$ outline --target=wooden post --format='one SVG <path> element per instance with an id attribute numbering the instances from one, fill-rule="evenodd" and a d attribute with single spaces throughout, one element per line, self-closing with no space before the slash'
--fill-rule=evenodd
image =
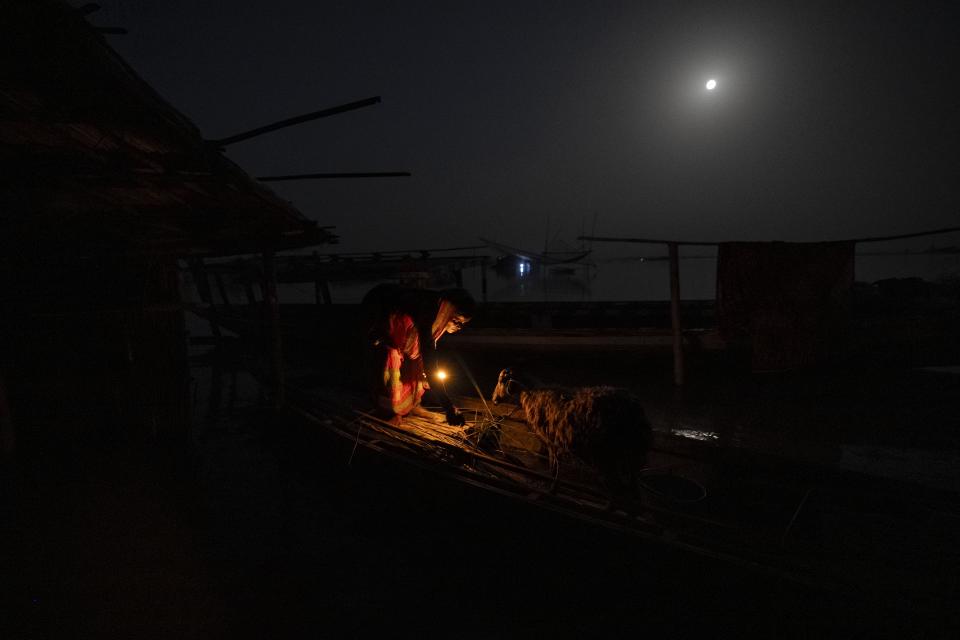
<path id="1" fill-rule="evenodd" d="M 680 386 L 684 385 L 684 366 L 681 323 L 680 318 L 680 293 L 679 270 L 679 251 L 677 243 L 669 243 L 671 305 L 671 319 L 673 343 L 674 381 L 675 385 Z"/>
<path id="2" fill-rule="evenodd" d="M 324 304 L 332 304 L 332 297 L 328 282 L 319 278 L 315 279 L 315 293 L 316 303 L 320 304 L 322 299 Z"/>
<path id="3" fill-rule="evenodd" d="M 328 304 L 330 303 L 329 294 L 329 289 L 325 281 L 322 280 L 319 276 L 320 267 L 319 264 L 319 256 L 317 251 L 313 251 L 312 254 L 313 259 L 312 266 L 312 270 L 314 273 L 314 281 L 315 303 L 319 305 L 322 301 Z"/>
<path id="4" fill-rule="evenodd" d="M 191 269 L 197 290 L 202 302 L 208 305 L 207 314 L 207 318 L 209 322 L 212 335 L 216 338 L 217 345 L 219 346 L 222 335 L 219 325 L 217 310 L 212 298 L 212 292 L 207 274 L 204 268 L 202 257 L 191 261 Z"/>
<path id="5" fill-rule="evenodd" d="M 219 272 L 215 272 L 214 275 L 215 281 L 217 285 L 219 293 L 223 301 L 225 308 L 229 310 L 231 306 L 231 303 L 222 276 Z"/>
<path id="6" fill-rule="evenodd" d="M 3 460 L 5 467 L 7 462 L 3 457 L 6 456 L 13 456 L 16 450 L 16 433 L 12 416 L 11 406 L 3 377 L 0 374 L 0 460 Z M 5 480 L 1 475 L 0 480 Z"/>
<path id="7" fill-rule="evenodd" d="M 481 282 L 482 300 L 485 304 L 487 301 L 487 266 L 484 261 L 481 265 Z"/>
<path id="8" fill-rule="evenodd" d="M 273 250 L 264 250 L 263 257 L 264 277 L 263 281 L 264 303 L 264 315 L 267 327 L 265 334 L 272 389 L 272 403 L 275 409 L 284 405 L 284 386 L 282 350 L 279 316 L 279 304 L 277 288 L 275 255 Z"/>

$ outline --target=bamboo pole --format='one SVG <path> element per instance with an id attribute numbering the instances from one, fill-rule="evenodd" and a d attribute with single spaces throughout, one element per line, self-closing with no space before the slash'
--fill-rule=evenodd
<path id="1" fill-rule="evenodd" d="M 299 180 L 325 179 L 377 178 L 406 177 L 412 177 L 411 172 L 403 171 L 389 171 L 387 172 L 345 172 L 323 173 L 315 173 L 284 175 L 266 176 L 257 176 L 257 180 L 263 182 L 294 181 Z"/>
<path id="2" fill-rule="evenodd" d="M 286 119 L 227 137 L 209 141 L 213 146 L 222 147 L 239 142 L 274 131 L 306 122 L 334 115 L 380 103 L 382 99 L 378 96 L 333 107 Z"/>
<path id="3" fill-rule="evenodd" d="M 680 311 L 679 253 L 679 248 L 675 242 L 668 245 L 669 250 L 670 264 L 671 316 L 673 343 L 674 384 L 681 387 L 684 383 L 684 365 Z"/>
<path id="4" fill-rule="evenodd" d="M 586 241 L 653 244 L 670 244 L 690 246 L 716 246 L 722 242 L 674 240 L 643 238 L 613 237 L 579 236 L 578 239 Z M 960 227 L 955 226 L 932 230 L 928 230 L 904 234 L 884 236 L 878 236 L 821 241 L 816 242 L 851 242 L 855 243 L 876 242 L 882 242 L 944 234 L 960 231 Z M 756 242 L 769 242 L 767 241 L 752 241 Z"/>

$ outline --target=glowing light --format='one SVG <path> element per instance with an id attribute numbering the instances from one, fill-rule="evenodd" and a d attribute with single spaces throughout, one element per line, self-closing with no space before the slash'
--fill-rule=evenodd
<path id="1" fill-rule="evenodd" d="M 715 89 L 717 85 L 717 81 L 714 79 L 709 79 L 706 83 L 706 89 L 711 91 Z"/>
<path id="2" fill-rule="evenodd" d="M 447 373 L 443 370 L 438 370 L 436 376 L 437 374 L 437 378 L 441 381 L 445 381 L 447 378 Z"/>
<path id="3" fill-rule="evenodd" d="M 520 261 L 518 267 L 520 276 L 524 276 L 530 272 L 530 262 Z"/>

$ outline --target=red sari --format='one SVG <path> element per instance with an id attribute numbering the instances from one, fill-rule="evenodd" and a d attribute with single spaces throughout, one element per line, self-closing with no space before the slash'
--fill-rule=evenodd
<path id="1" fill-rule="evenodd" d="M 417 328 L 411 316 L 401 312 L 392 312 L 387 319 L 387 328 L 389 339 L 383 371 L 382 388 L 377 395 L 378 402 L 381 407 L 401 416 L 407 415 L 414 407 L 419 405 L 424 392 L 429 386 L 424 375 L 424 366 Z M 448 301 L 441 301 L 436 317 L 431 326 L 431 333 L 435 344 L 445 331 L 447 324 L 457 311 Z"/>

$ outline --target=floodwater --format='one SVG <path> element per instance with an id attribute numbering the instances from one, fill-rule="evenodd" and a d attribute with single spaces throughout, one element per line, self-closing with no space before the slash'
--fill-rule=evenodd
<path id="1" fill-rule="evenodd" d="M 592 264 L 545 268 L 533 265 L 523 272 L 500 274 L 488 268 L 488 300 L 493 302 L 666 300 L 670 299 L 669 262 L 652 247 L 650 251 L 631 254 L 616 254 L 598 251 L 592 258 Z M 919 277 L 931 281 L 946 278 L 960 278 L 960 253 L 954 254 L 858 254 L 855 263 L 855 276 L 858 281 L 870 283 L 887 278 Z M 714 298 L 716 282 L 716 254 L 708 248 L 692 247 L 685 253 L 681 252 L 680 278 L 682 298 L 688 300 L 709 300 Z M 375 282 L 330 283 L 333 302 L 348 304 L 358 302 Z M 279 291 L 282 303 L 309 303 L 314 301 L 315 294 L 311 283 L 281 285 Z M 482 290 L 481 273 L 478 267 L 463 270 L 463 285 L 480 300 Z M 438 288 L 454 286 L 452 275 L 447 280 L 431 283 Z M 241 287 L 236 287 L 229 293 L 239 301 L 245 295 Z"/>

